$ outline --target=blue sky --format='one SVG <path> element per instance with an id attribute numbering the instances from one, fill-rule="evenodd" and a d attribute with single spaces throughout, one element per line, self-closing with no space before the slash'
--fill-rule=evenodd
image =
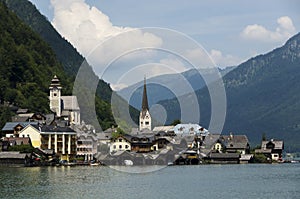
<path id="1" fill-rule="evenodd" d="M 143 73 L 149 76 L 168 73 L 168 70 L 160 70 L 161 66 L 172 65 L 175 72 L 180 72 L 186 69 L 183 62 L 169 55 L 149 51 L 128 57 L 115 64 L 110 71 L 103 75 L 103 69 L 100 62 L 113 56 L 106 52 L 117 54 L 126 50 L 126 45 L 132 46 L 128 49 L 147 46 L 162 47 L 170 36 L 163 37 L 153 31 L 148 32 L 145 30 L 128 35 L 120 40 L 112 41 L 109 46 L 98 51 L 95 57 L 93 52 L 98 44 L 128 30 L 146 27 L 154 27 L 165 28 L 180 32 L 201 45 L 216 65 L 222 67 L 239 64 L 248 59 L 259 54 L 263 54 L 283 44 L 290 37 L 300 31 L 300 2 L 295 0 L 277 1 L 279 0 L 251 1 L 216 0 L 202 1 L 154 0 L 150 1 L 128 0 L 117 1 L 113 0 L 108 1 L 100 0 L 66 0 L 62 1 L 56 0 L 30 0 L 52 23 L 56 29 L 82 53 L 101 75 L 117 89 L 139 81 L 143 78 Z M 145 61 L 147 72 L 140 70 L 132 70 L 127 67 L 138 65 L 134 61 L 142 57 Z M 185 49 L 190 50 L 186 45 L 181 43 L 177 40 L 172 40 L 179 45 L 183 45 Z M 124 77 L 124 71 L 132 71 L 132 73 Z M 152 67 L 149 64 L 154 62 L 159 63 Z M 117 69 L 120 73 L 115 78 Z M 199 59 L 201 53 L 196 55 Z M 124 80 L 120 81 L 121 75 Z M 138 66 L 142 65 L 140 60 Z M 101 61 L 97 60 L 101 57 Z"/>

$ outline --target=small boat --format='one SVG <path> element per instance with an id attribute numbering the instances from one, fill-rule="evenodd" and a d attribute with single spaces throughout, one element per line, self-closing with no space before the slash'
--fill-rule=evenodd
<path id="1" fill-rule="evenodd" d="M 93 162 L 95 163 L 90 163 L 90 166 L 99 166 L 101 164 L 97 162 Z"/>
<path id="2" fill-rule="evenodd" d="M 100 164 L 100 163 L 94 160 L 91 160 L 89 164 L 91 166 L 99 166 Z"/>
<path id="3" fill-rule="evenodd" d="M 133 165 L 133 161 L 131 160 L 124 160 L 124 164 L 127 166 L 132 166 Z"/>
<path id="4" fill-rule="evenodd" d="M 299 163 L 299 161 L 297 160 L 291 160 L 291 163 Z"/>
<path id="5" fill-rule="evenodd" d="M 172 162 L 168 162 L 167 166 L 168 165 L 169 166 L 173 166 L 175 164 Z"/>

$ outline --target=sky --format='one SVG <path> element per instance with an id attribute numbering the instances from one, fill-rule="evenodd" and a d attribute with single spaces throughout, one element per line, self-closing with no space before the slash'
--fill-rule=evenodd
<path id="1" fill-rule="evenodd" d="M 143 79 L 145 76 L 150 77 L 163 74 L 182 72 L 191 68 L 223 67 L 237 65 L 256 55 L 264 54 L 282 45 L 292 36 L 299 32 L 300 26 L 300 2 L 296 0 L 269 0 L 261 1 L 257 0 L 249 1 L 225 0 L 219 1 L 215 0 L 205 1 L 192 0 L 188 1 L 170 0 L 154 0 L 150 1 L 128 0 L 105 0 L 30 0 L 51 23 L 62 36 L 72 43 L 75 48 L 82 54 L 93 67 L 99 77 L 110 83 L 114 90 L 118 90 Z"/>

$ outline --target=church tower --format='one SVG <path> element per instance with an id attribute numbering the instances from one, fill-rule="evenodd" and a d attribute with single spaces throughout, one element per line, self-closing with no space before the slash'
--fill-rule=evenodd
<path id="1" fill-rule="evenodd" d="M 55 75 L 51 81 L 51 83 L 49 87 L 50 93 L 49 99 L 50 103 L 50 110 L 56 113 L 56 114 L 59 118 L 61 115 L 61 90 L 62 88 L 59 80 L 56 75 Z"/>
<path id="2" fill-rule="evenodd" d="M 142 101 L 142 108 L 140 113 L 139 122 L 139 130 L 146 129 L 152 130 L 151 129 L 151 116 L 149 111 L 147 95 L 146 86 L 146 77 L 144 80 L 143 96 Z"/>

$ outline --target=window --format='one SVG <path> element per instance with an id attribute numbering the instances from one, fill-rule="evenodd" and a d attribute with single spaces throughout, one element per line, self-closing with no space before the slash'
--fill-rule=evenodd
<path id="1" fill-rule="evenodd" d="M 57 96 L 56 92 L 55 94 L 54 92 L 54 96 Z"/>
<path id="2" fill-rule="evenodd" d="M 122 145 L 119 145 L 119 149 L 122 149 Z"/>
<path id="3" fill-rule="evenodd" d="M 149 124 L 148 120 L 147 122 L 145 122 L 146 125 L 150 125 Z"/>
<path id="4" fill-rule="evenodd" d="M 122 142 L 122 139 L 120 137 L 119 142 Z"/>
<path id="5" fill-rule="evenodd" d="M 116 149 L 116 145 L 114 145 L 113 148 Z"/>
<path id="6" fill-rule="evenodd" d="M 127 145 L 124 147 L 127 149 L 130 147 Z"/>

